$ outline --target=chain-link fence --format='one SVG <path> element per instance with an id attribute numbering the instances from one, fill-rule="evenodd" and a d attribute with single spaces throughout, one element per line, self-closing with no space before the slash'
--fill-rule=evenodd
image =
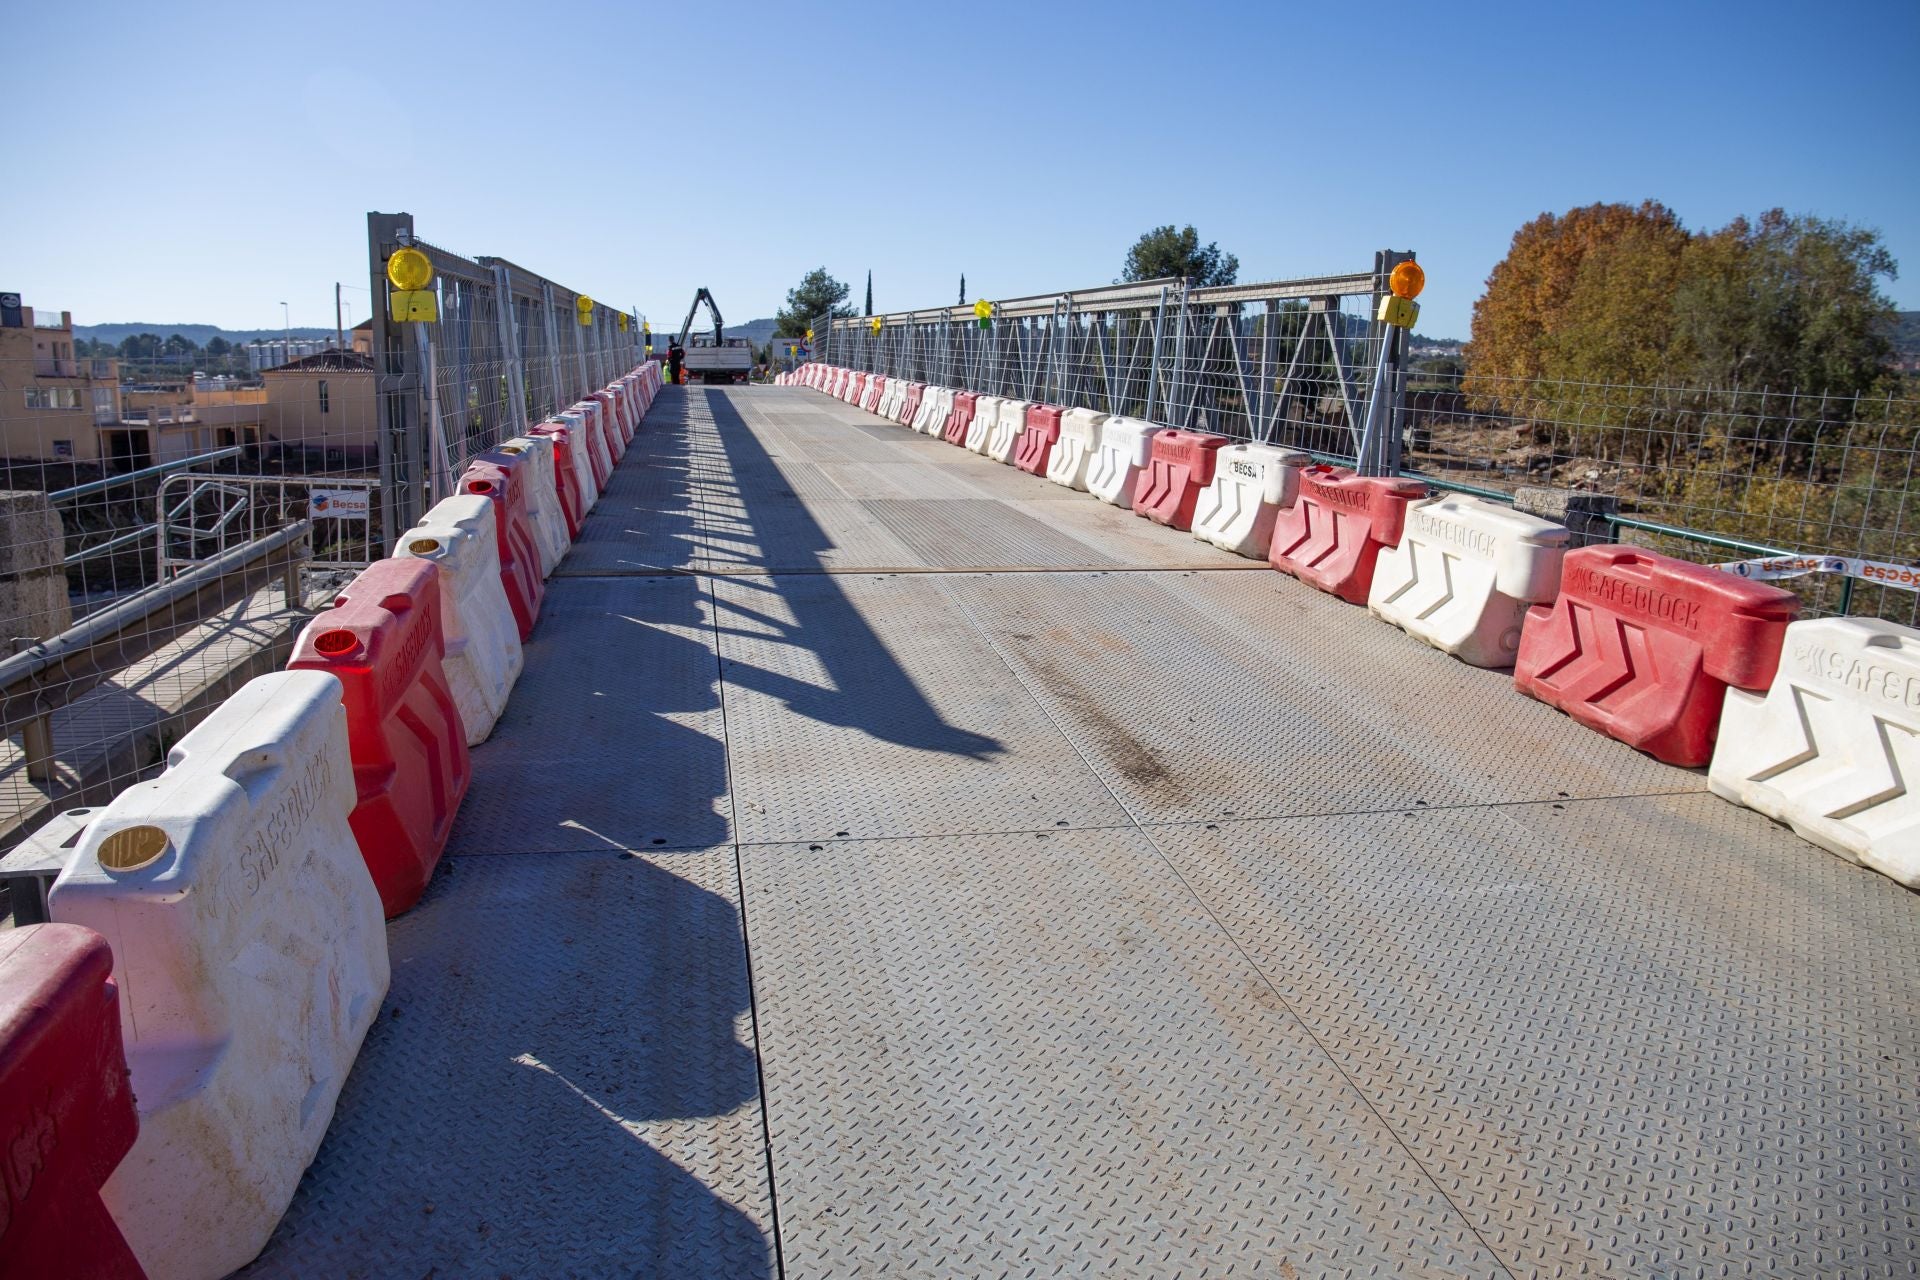
<path id="1" fill-rule="evenodd" d="M 298 626 L 451 487 L 469 459 L 623 374 L 642 359 L 644 324 L 500 258 L 467 258 L 417 241 L 407 215 L 369 215 L 369 294 L 355 291 L 362 320 L 343 315 L 331 333 L 238 344 L 157 333 L 95 347 L 62 311 L 0 294 L 0 467 L 0 727 L 0 851 L 11 848 L 53 813 L 100 802 L 159 767 L 173 743 L 241 683 L 283 664 Z M 433 262 L 437 321 L 401 325 L 389 317 L 385 258 L 403 243 L 420 248 Z"/>

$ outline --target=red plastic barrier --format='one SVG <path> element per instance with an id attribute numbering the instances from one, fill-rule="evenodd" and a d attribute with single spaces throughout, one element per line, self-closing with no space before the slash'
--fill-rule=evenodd
<path id="1" fill-rule="evenodd" d="M 101 1200 L 99 1190 L 135 1142 L 139 1126 L 124 1054 L 117 988 L 111 977 L 113 959 L 106 941 L 91 930 L 68 924 L 39 924 L 0 933 L 0 1278 L 68 1277 L 101 1280 L 144 1277 L 142 1269 Z"/>
<path id="2" fill-rule="evenodd" d="M 1190 531 L 1198 498 L 1213 479 L 1217 451 L 1231 442 L 1226 436 L 1176 429 L 1163 430 L 1152 436 L 1149 462 L 1137 481 L 1133 503 L 1133 512 L 1177 529 Z"/>
<path id="3" fill-rule="evenodd" d="M 523 642 L 529 639 L 543 603 L 544 588 L 538 544 L 532 531 L 528 486 L 534 475 L 525 455 L 492 451 L 479 455 L 468 467 L 458 483 L 459 492 L 489 497 L 494 507 L 502 582 Z"/>
<path id="4" fill-rule="evenodd" d="M 1064 411 L 1062 407 L 1036 403 L 1030 406 L 1026 413 L 1022 434 L 1016 444 L 1014 463 L 1021 471 L 1040 476 L 1045 476 L 1053 445 L 1058 440 L 1062 415 Z"/>
<path id="5" fill-rule="evenodd" d="M 562 511 L 568 527 L 569 540 L 576 539 L 584 524 L 587 502 L 573 459 L 575 444 L 572 428 L 562 423 L 543 423 L 530 429 L 530 434 L 553 438 L 555 482 Z"/>
<path id="6" fill-rule="evenodd" d="M 1764 693 L 1774 680 L 1787 625 L 1797 614 L 1800 600 L 1789 591 L 1635 548 L 1596 545 L 1568 552 L 1563 563 L 1560 594 L 1552 605 L 1533 605 L 1524 621 L 1515 670 L 1515 685 L 1523 692 L 1561 710 L 1583 724 L 1671 764 L 1692 768 L 1709 763 L 1728 686 Z"/>
<path id="7" fill-rule="evenodd" d="M 853 373 L 851 377 L 845 398 L 850 403 L 857 406 L 862 402 L 870 375 L 863 373 Z"/>
<path id="8" fill-rule="evenodd" d="M 1419 481 L 1382 477 L 1359 477 L 1349 469 L 1324 465 L 1307 466 L 1300 473 L 1299 495 L 1294 505 L 1276 515 L 1268 556 L 1274 567 L 1352 604 L 1366 604 L 1380 549 L 1400 543 L 1407 505 L 1426 496 L 1426 489 Z"/>
<path id="9" fill-rule="evenodd" d="M 868 381 L 860 406 L 865 411 L 871 413 L 877 412 L 880 399 L 885 395 L 888 380 L 885 376 L 874 375 Z"/>
<path id="10" fill-rule="evenodd" d="M 927 385 L 922 383 L 911 383 L 908 388 L 907 394 L 900 411 L 898 421 L 903 425 L 911 424 L 924 398 Z"/>
<path id="11" fill-rule="evenodd" d="M 300 634 L 288 668 L 327 671 L 341 680 L 358 799 L 350 823 L 390 919 L 418 901 L 439 859 L 471 776 L 465 729 L 442 670 L 444 643 L 440 622 L 438 565 L 423 559 L 388 559 L 374 562 L 346 587 L 333 607 L 317 615 Z"/>
<path id="12" fill-rule="evenodd" d="M 953 406 L 949 412 L 943 436 L 947 443 L 963 446 L 974 416 L 978 397 L 977 393 L 963 391 L 955 394 Z"/>
<path id="13" fill-rule="evenodd" d="M 628 437 L 623 425 L 621 413 L 617 398 L 611 390 L 603 388 L 590 394 L 588 399 L 600 406 L 602 420 L 612 460 L 617 464 L 625 454 Z"/>

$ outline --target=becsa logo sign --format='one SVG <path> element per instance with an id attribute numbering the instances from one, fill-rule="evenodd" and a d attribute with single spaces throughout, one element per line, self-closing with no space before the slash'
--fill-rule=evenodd
<path id="1" fill-rule="evenodd" d="M 314 489 L 309 492 L 308 504 L 309 514 L 313 519 L 348 519 L 367 520 L 370 514 L 371 492 L 363 489 Z"/>

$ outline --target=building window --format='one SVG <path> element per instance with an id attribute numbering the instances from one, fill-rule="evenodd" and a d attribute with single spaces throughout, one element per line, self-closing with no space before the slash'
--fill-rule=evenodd
<path id="1" fill-rule="evenodd" d="M 56 458 L 72 458 L 74 453 L 72 439 L 56 439 L 52 442 L 53 454 Z"/>
<path id="2" fill-rule="evenodd" d="M 322 413 L 330 413 L 329 388 L 327 380 L 319 380 L 317 384 L 318 390 L 319 408 Z"/>
<path id="3" fill-rule="evenodd" d="M 74 409 L 80 407 L 79 392 L 76 388 L 44 387 L 32 387 L 24 389 L 25 407 L 29 409 Z"/>

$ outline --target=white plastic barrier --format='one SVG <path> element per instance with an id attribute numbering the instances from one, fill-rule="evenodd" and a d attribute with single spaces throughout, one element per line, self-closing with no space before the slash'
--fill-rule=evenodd
<path id="1" fill-rule="evenodd" d="M 598 404 L 575 404 L 565 411 L 556 415 L 556 419 L 573 427 L 572 440 L 576 449 L 583 447 L 590 456 L 589 465 L 595 477 L 601 474 L 610 475 L 614 464 L 608 444 L 598 424 Z M 599 493 L 597 479 L 593 493 L 596 502 Z"/>
<path id="2" fill-rule="evenodd" d="M 896 399 L 894 410 L 889 416 L 899 425 L 909 426 L 918 409 L 919 403 L 924 401 L 926 394 L 931 389 L 921 384 L 920 401 L 915 403 L 912 395 L 913 383 L 903 383 L 901 393 Z M 910 406 L 915 413 L 909 413 Z"/>
<path id="3" fill-rule="evenodd" d="M 561 507 L 555 481 L 555 465 L 553 441 L 550 437 L 524 436 L 505 441 L 500 447 L 500 452 L 527 455 L 527 464 L 531 469 L 531 489 L 528 495 L 528 514 L 540 553 L 542 578 L 550 576 L 571 546 L 564 513 Z"/>
<path id="4" fill-rule="evenodd" d="M 981 395 L 976 400 L 975 411 L 964 441 L 965 447 L 972 452 L 985 454 L 991 434 L 997 426 L 1000 406 L 1004 402 L 1001 397 Z"/>
<path id="5" fill-rule="evenodd" d="M 888 380 L 878 406 L 879 415 L 891 421 L 897 421 L 900 407 L 904 402 L 908 385 L 904 379 L 893 378 Z"/>
<path id="6" fill-rule="evenodd" d="M 162 776 L 126 789 L 92 821 L 49 896 L 51 918 L 96 929 L 111 944 L 127 1061 L 140 1115 L 139 1139 L 102 1189 L 102 1198 L 151 1280 L 215 1280 L 248 1263 L 265 1245 L 326 1133 L 340 1089 L 388 988 L 389 966 L 381 901 L 348 823 L 357 796 L 339 682 L 325 672 L 299 671 L 268 674 L 245 685 L 174 746 Z"/>
<path id="7" fill-rule="evenodd" d="M 1776 676 L 1765 695 L 1729 688 L 1707 781 L 1712 792 L 1785 823 L 1807 841 L 1884 874 L 1909 888 L 1920 889 L 1920 630 L 1867 618 L 1823 618 L 1789 623 Z"/>
<path id="8" fill-rule="evenodd" d="M 1297 494 L 1299 470 L 1313 462 L 1309 454 L 1265 444 L 1240 443 L 1222 447 L 1216 454 L 1214 477 L 1197 501 L 1192 529 L 1196 538 L 1242 556 L 1264 560 L 1268 557 L 1273 526 L 1279 511 L 1291 506 Z"/>
<path id="9" fill-rule="evenodd" d="M 843 382 L 839 396 L 845 403 L 854 404 L 858 401 L 858 393 L 864 391 L 864 384 L 856 372 L 852 371 L 845 371 Z"/>
<path id="10" fill-rule="evenodd" d="M 1473 666 L 1494 668 L 1514 665 L 1522 624 L 1530 604 L 1552 602 L 1557 596 L 1568 534 L 1566 528 L 1495 503 L 1457 493 L 1417 501 L 1408 507 L 1400 544 L 1379 552 L 1368 600 L 1371 613 Z"/>
<path id="11" fill-rule="evenodd" d="M 989 434 L 984 451 L 987 456 L 1000 463 L 1011 465 L 1025 426 L 1026 414 L 1032 402 L 1008 399 L 1000 402 L 995 423 Z"/>
<path id="12" fill-rule="evenodd" d="M 398 539 L 394 558 L 432 559 L 440 568 L 440 613 L 445 649 L 442 667 L 459 711 L 469 746 L 484 742 L 503 710 L 524 663 L 519 632 L 501 578 L 495 515 L 490 499 L 480 495 L 456 495 L 433 506 L 416 526 Z"/>
<path id="13" fill-rule="evenodd" d="M 930 388 L 923 402 L 921 413 L 916 419 L 915 430 L 930 436 L 938 436 L 942 434 L 951 411 L 956 389 L 945 387 Z"/>
<path id="14" fill-rule="evenodd" d="M 1107 419 L 1101 426 L 1099 443 L 1087 472 L 1087 490 L 1102 500 L 1121 507 L 1131 507 L 1138 478 L 1150 459 L 1153 437 L 1164 428 L 1139 419 L 1116 416 Z"/>
<path id="15" fill-rule="evenodd" d="M 925 434 L 928 421 L 934 411 L 943 388 L 935 384 L 928 384 L 924 389 L 921 400 L 908 424 L 917 433 Z"/>
<path id="16" fill-rule="evenodd" d="M 1101 430 L 1109 416 L 1084 408 L 1072 408 L 1063 413 L 1059 435 L 1050 451 L 1046 478 L 1056 484 L 1080 491 L 1086 491 L 1089 468 L 1097 451 Z"/>

